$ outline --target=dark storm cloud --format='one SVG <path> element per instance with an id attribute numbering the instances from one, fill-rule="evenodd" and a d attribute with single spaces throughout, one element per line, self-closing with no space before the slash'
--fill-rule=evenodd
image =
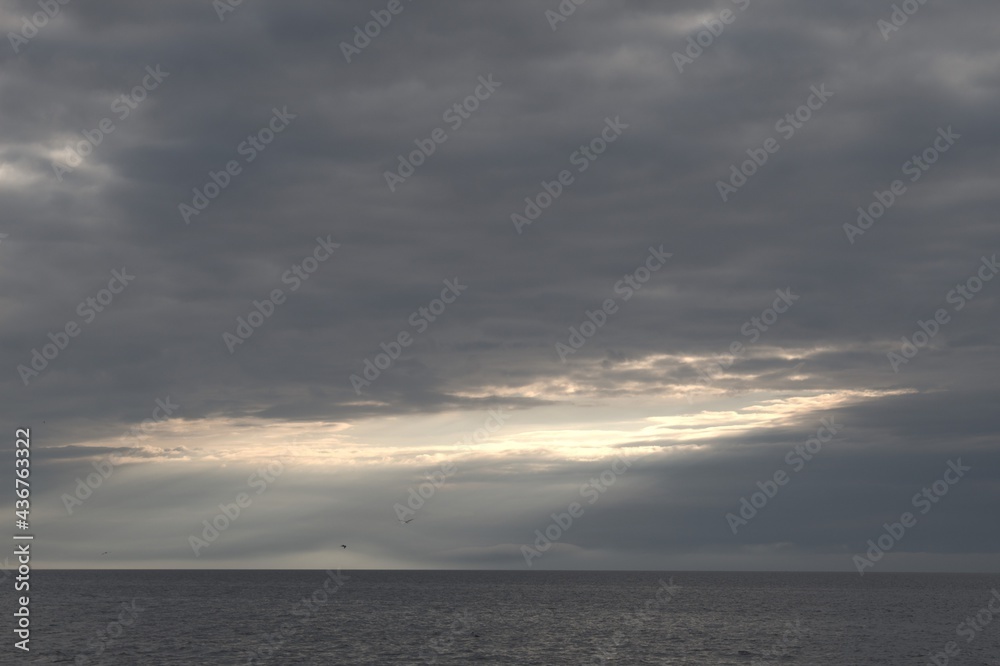
<path id="1" fill-rule="evenodd" d="M 697 365 L 748 339 L 740 328 L 771 306 L 775 290 L 790 288 L 800 299 L 708 388 L 732 391 L 915 390 L 852 407 L 853 449 L 808 470 L 814 480 L 794 490 L 819 498 L 773 511 L 754 538 L 794 542 L 804 550 L 863 542 L 871 519 L 856 502 L 830 503 L 818 522 L 801 507 L 822 504 L 823 489 L 850 485 L 859 466 L 876 479 L 903 467 L 913 473 L 893 481 L 906 489 L 952 455 L 996 446 L 997 280 L 956 311 L 945 297 L 999 250 L 995 231 L 998 82 L 994 2 L 927 3 L 886 41 L 876 24 L 892 14 L 891 3 L 726 2 L 588 2 L 553 31 L 545 15 L 557 2 L 410 3 L 348 64 L 340 47 L 386 3 L 244 2 L 220 20 L 211 2 L 70 2 L 18 52 L 0 48 L 0 183 L 5 207 L 0 272 L 4 280 L 3 403 L 25 423 L 48 419 L 51 444 L 72 445 L 123 434 L 167 396 L 180 403 L 179 418 L 260 416 L 281 421 L 340 420 L 506 404 L 523 409 L 577 400 L 571 393 L 525 394 L 531 384 L 565 379 L 593 399 L 657 391 L 698 382 Z M 748 435 L 690 463 L 690 478 L 716 481 L 683 499 L 639 485 L 604 514 L 613 525 L 628 516 L 667 515 L 685 526 L 659 542 L 642 529 L 632 535 L 639 550 L 734 542 L 719 514 L 773 458 Z M 402 331 L 415 332 L 407 318 L 440 294 L 443 279 L 457 279 L 469 287 L 359 399 L 348 378 Z M 931 344 L 895 373 L 885 357 L 941 307 L 952 315 Z M 271 318 L 231 355 L 221 337 L 277 287 L 288 295 Z M 622 306 L 586 345 L 562 364 L 554 346 L 612 296 Z M 729 8 L 737 17 L 681 74 L 674 61 L 703 20 Z M 439 127 L 449 138 L 392 193 L 383 175 Z M 724 203 L 716 185 L 772 136 L 781 148 Z M 575 181 L 519 235 L 510 219 L 566 168 Z M 674 255 L 631 300 L 623 302 L 614 287 L 659 245 Z M 844 229 L 898 178 L 908 187 L 886 214 L 850 244 Z M 82 330 L 26 387 L 17 370 L 71 321 Z M 78 167 L 58 179 L 52 165 L 108 116 L 116 126 Z M 234 159 L 242 172 L 187 225 L 179 209 Z M 293 293 L 281 277 L 327 237 L 341 246 Z M 901 169 L 948 127 L 961 136 L 915 183 Z M 123 268 L 137 277 L 88 323 L 76 308 Z M 976 538 L 972 508 L 996 498 L 996 478 L 968 487 L 966 553 L 997 548 Z M 455 130 L 441 116 L 491 75 L 501 85 Z M 629 126 L 580 174 L 570 156 L 601 133 L 609 117 Z M 249 164 L 238 147 L 285 108 L 295 118 Z M 834 94 L 788 139 L 774 125 L 801 106 L 820 85 Z M 112 105 L 157 66 L 169 74 L 125 119 Z M 3 12 L 4 28 L 15 32 L 38 5 L 19 1 Z M 802 530 L 794 539 L 769 522 L 779 516 Z M 511 534 L 480 546 L 521 543 Z M 892 507 L 888 490 L 871 501 Z M 663 462 L 663 475 L 687 468 Z M 566 469 L 540 484 L 576 474 Z"/>

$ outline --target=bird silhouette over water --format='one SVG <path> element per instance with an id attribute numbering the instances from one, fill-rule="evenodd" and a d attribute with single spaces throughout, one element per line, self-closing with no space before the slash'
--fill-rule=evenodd
<path id="1" fill-rule="evenodd" d="M 345 549 L 348 547 L 345 545 L 341 545 L 341 548 Z"/>

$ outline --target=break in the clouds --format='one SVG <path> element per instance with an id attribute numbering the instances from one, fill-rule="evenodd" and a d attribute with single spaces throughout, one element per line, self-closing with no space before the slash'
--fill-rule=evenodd
<path id="1" fill-rule="evenodd" d="M 987 513 L 1000 500 L 997 358 L 998 63 L 995 2 L 809 3 L 775 0 L 696 2 L 315 2 L 25 2 L 0 8 L 0 155 L 3 401 L 11 427 L 32 427 L 35 529 L 48 566 L 101 566 L 112 551 L 116 567 L 363 567 L 856 569 L 856 560 L 908 511 L 916 520 L 870 569 L 995 569 L 999 540 Z M 972 469 L 942 482 L 950 462 Z"/>

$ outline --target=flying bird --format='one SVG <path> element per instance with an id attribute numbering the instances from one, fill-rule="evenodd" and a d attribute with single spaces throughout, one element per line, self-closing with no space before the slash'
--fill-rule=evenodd
<path id="1" fill-rule="evenodd" d="M 348 547 L 345 545 L 341 545 L 341 548 L 345 549 Z"/>
<path id="2" fill-rule="evenodd" d="M 401 524 L 405 524 L 410 522 L 414 519 L 413 518 L 409 518 L 411 519 L 401 520 L 400 521 Z"/>

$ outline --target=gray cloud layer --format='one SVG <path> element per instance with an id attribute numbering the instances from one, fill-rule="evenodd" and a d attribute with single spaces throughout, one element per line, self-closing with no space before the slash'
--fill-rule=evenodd
<path id="1" fill-rule="evenodd" d="M 25 45 L 0 49 L 0 193 L 4 199 L 0 268 L 5 285 L 0 391 L 12 420 L 35 426 L 37 469 L 55 563 L 73 566 L 110 539 L 134 565 L 191 563 L 185 535 L 221 501 L 230 501 L 248 474 L 199 461 L 170 460 L 198 449 L 182 441 L 126 450 L 159 458 L 154 466 L 132 461 L 84 508 L 68 517 L 59 498 L 106 448 L 82 449 L 148 419 L 156 398 L 171 396 L 185 422 L 255 416 L 275 423 L 342 422 L 508 406 L 520 415 L 559 405 L 580 416 L 606 401 L 662 397 L 671 414 L 690 408 L 681 395 L 709 360 L 748 338 L 740 329 L 788 286 L 800 300 L 709 388 L 718 391 L 713 409 L 748 397 L 867 391 L 880 393 L 766 429 L 712 437 L 705 448 L 672 453 L 669 436 L 606 496 L 544 565 L 611 568 L 679 566 L 841 568 L 957 456 L 976 470 L 899 545 L 898 568 L 993 568 L 1000 541 L 985 522 L 1000 493 L 997 471 L 997 297 L 1000 281 L 988 283 L 958 311 L 947 295 L 996 253 L 998 61 L 995 2 L 927 3 L 886 41 L 876 23 L 892 14 L 891 4 L 752 2 L 586 2 L 553 32 L 544 13 L 556 2 L 409 3 L 348 65 L 339 46 L 386 3 L 244 2 L 220 21 L 210 1 L 69 3 Z M 418 521 L 428 524 L 418 539 L 395 529 L 390 508 L 424 470 L 395 465 L 350 474 L 295 467 L 212 553 L 217 562 L 317 563 L 294 552 L 321 552 L 328 533 L 310 527 L 336 505 L 341 528 L 391 566 L 520 566 L 520 546 L 606 462 L 474 455 Z M 846 429 L 743 534 L 733 537 L 722 518 L 831 413 Z M 348 380 L 389 341 L 455 277 L 469 288 L 359 398 Z M 288 296 L 272 317 L 231 355 L 221 336 L 278 287 Z M 621 308 L 582 349 L 561 362 L 554 345 L 612 296 Z M 930 344 L 895 373 L 886 357 L 941 307 L 951 315 Z M 449 138 L 392 193 L 382 175 L 440 126 Z M 681 74 L 674 61 L 708 16 L 730 9 L 736 18 Z M 510 218 L 567 168 L 575 182 L 520 235 Z M 724 203 L 716 185 L 771 136 L 781 148 Z M 72 320 L 81 333 L 26 387 L 17 370 Z M 52 165 L 107 116 L 116 126 L 78 167 L 58 179 Z M 178 209 L 233 159 L 242 171 L 187 225 Z M 674 256 L 626 303 L 614 287 L 661 245 Z M 851 244 L 844 228 L 899 178 L 907 191 Z M 490 74 L 502 85 L 453 131 L 442 115 Z M 341 247 L 295 290 L 281 276 L 328 236 Z M 570 157 L 601 132 L 608 117 L 629 126 L 582 174 Z M 913 183 L 902 168 L 949 127 L 962 137 Z M 76 309 L 124 268 L 136 279 L 90 322 Z M 239 147 L 285 107 L 296 118 L 249 163 Z M 814 85 L 834 93 L 789 139 L 775 123 L 807 102 Z M 170 74 L 124 119 L 114 100 L 142 82 L 148 65 Z M 38 5 L 20 1 L 2 12 L 5 32 L 17 30 Z"/>

